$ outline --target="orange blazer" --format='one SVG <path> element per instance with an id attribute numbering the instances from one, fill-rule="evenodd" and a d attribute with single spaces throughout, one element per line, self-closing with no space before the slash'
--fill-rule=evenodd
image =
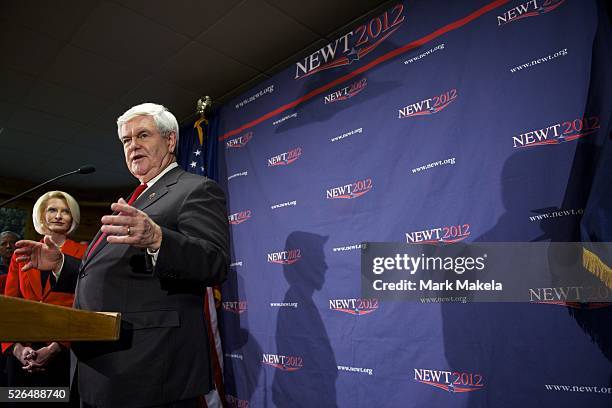
<path id="1" fill-rule="evenodd" d="M 0 274 L 0 295 L 4 294 L 4 289 L 6 281 L 7 275 L 8 274 Z"/>
<path id="2" fill-rule="evenodd" d="M 33 269 L 23 272 L 20 270 L 24 263 L 18 262 L 13 258 L 10 264 L 6 280 L 4 291 L 4 295 L 42 302 L 61 306 L 72 307 L 75 294 L 56 292 L 51 291 L 50 279 L 48 279 L 43 290 L 41 282 L 41 271 L 37 269 Z M 67 255 L 80 259 L 84 256 L 87 246 L 68 239 L 67 239 L 61 247 L 61 252 Z M 2 352 L 4 352 L 14 343 L 2 343 Z"/>

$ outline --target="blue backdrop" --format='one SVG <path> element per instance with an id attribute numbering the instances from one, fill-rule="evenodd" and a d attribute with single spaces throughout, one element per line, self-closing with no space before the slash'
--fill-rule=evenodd
<path id="1" fill-rule="evenodd" d="M 579 241 L 578 228 L 605 143 L 609 143 L 611 86 L 610 26 L 603 1 L 563 0 L 498 1 L 483 0 L 457 1 L 400 1 L 221 108 L 210 128 L 219 145 L 219 177 L 228 197 L 233 250 L 231 274 L 223 289 L 222 329 L 224 340 L 227 398 L 230 406 L 250 407 L 608 407 L 612 406 L 612 308 L 564 304 L 561 298 L 547 304 L 486 304 L 385 302 L 361 297 L 359 242 Z"/>

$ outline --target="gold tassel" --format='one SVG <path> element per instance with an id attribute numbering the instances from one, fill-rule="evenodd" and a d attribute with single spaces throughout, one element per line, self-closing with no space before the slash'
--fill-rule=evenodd
<path id="1" fill-rule="evenodd" d="M 193 127 L 197 129 L 199 141 L 201 147 L 204 143 L 204 130 L 202 129 L 201 124 L 204 123 L 204 125 L 208 125 L 208 120 L 207 120 L 203 117 L 202 117 L 195 122 Z"/>
<path id="2" fill-rule="evenodd" d="M 612 268 L 603 261 L 594 253 L 590 251 L 583 247 L 583 266 L 590 272 L 596 276 L 608 287 L 612 289 Z"/>

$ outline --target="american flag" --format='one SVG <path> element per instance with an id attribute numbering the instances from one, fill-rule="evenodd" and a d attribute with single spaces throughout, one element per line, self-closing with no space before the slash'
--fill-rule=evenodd
<path id="1" fill-rule="evenodd" d="M 196 174 L 206 176 L 208 175 L 207 169 L 206 156 L 207 128 L 208 122 L 205 118 L 200 118 L 191 126 L 186 127 L 181 131 L 180 140 L 178 163 L 187 171 Z"/>
<path id="2" fill-rule="evenodd" d="M 177 162 L 185 171 L 215 179 L 216 173 L 216 159 L 213 141 L 208 139 L 208 121 L 202 117 L 190 125 L 185 126 L 180 129 Z M 209 335 L 211 359 L 216 390 L 211 391 L 205 398 L 207 407 L 218 407 L 226 405 L 225 400 L 223 382 L 223 364 L 221 343 L 216 310 L 216 303 L 220 303 L 221 296 L 220 287 L 207 287 L 205 298 L 205 314 Z"/>

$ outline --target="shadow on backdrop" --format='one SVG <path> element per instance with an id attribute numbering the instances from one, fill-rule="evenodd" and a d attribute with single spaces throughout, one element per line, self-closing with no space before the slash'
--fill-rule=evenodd
<path id="1" fill-rule="evenodd" d="M 538 407 L 550 404 L 562 398 L 559 393 L 547 392 L 544 386 L 551 383 L 573 384 L 576 377 L 591 385 L 598 381 L 604 362 L 592 370 L 587 367 L 590 361 L 599 358 L 597 353 L 572 326 L 566 311 L 576 320 L 584 332 L 588 334 L 609 361 L 612 328 L 612 314 L 610 308 L 590 309 L 588 304 L 577 308 L 554 304 L 546 305 L 518 303 L 441 303 L 445 355 L 450 369 L 467 373 L 478 373 L 484 376 L 484 389 L 466 393 L 466 407 L 483 407 L 506 406 Z M 597 147 L 587 139 L 579 141 L 561 203 L 556 206 L 544 208 L 532 208 L 532 203 L 549 188 L 545 180 L 535 180 L 528 175 L 530 169 L 539 165 L 538 150 L 526 150 L 512 156 L 505 162 L 501 177 L 504 212 L 493 227 L 477 238 L 477 242 L 556 242 L 579 241 L 580 213 L 554 218 L 530 218 L 538 214 L 585 208 L 598 154 Z M 556 262 L 573 262 L 580 257 L 574 254 L 548 252 L 549 266 Z M 596 394 L 583 394 L 581 402 L 588 400 L 591 407 L 604 407 L 608 404 Z M 521 391 L 499 394 L 494 390 L 507 390 L 509 384 Z M 563 399 L 570 406 L 575 406 L 577 400 Z M 582 358 L 572 356 L 572 352 L 585 353 Z M 553 187 L 552 196 L 557 196 Z"/>
<path id="2" fill-rule="evenodd" d="M 283 272 L 289 286 L 283 301 L 285 305 L 297 304 L 293 307 L 280 307 L 278 313 L 276 335 L 277 355 L 295 357 L 294 362 L 303 363 L 301 367 L 284 367 L 275 371 L 272 386 L 272 399 L 277 407 L 311 407 L 330 408 L 337 407 L 336 392 L 337 365 L 327 332 L 317 307 L 312 298 L 315 291 L 320 291 L 324 284 L 327 267 L 323 248 L 328 238 L 309 232 L 295 231 L 287 237 L 285 251 L 300 249 L 302 257 L 296 262 L 284 265 Z"/>

